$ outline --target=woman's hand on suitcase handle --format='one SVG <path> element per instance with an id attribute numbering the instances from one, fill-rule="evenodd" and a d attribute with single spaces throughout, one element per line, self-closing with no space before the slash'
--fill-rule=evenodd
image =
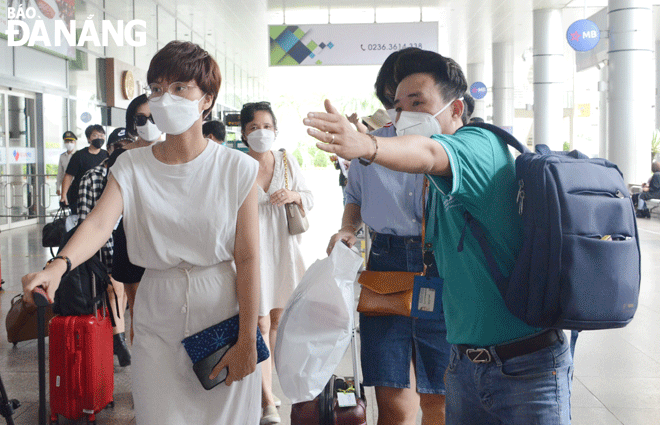
<path id="1" fill-rule="evenodd" d="M 245 342 L 239 340 L 235 345 L 230 348 L 220 361 L 214 368 L 209 378 L 214 379 L 226 366 L 228 371 L 225 383 L 228 386 L 237 381 L 241 381 L 245 377 L 251 374 L 256 370 L 257 360 L 256 340 Z"/>
<path id="2" fill-rule="evenodd" d="M 24 300 L 30 305 L 35 305 L 33 294 L 34 289 L 37 287 L 41 287 L 46 293 L 49 304 L 52 303 L 54 299 L 55 293 L 58 287 L 62 276 L 66 270 L 66 264 L 61 261 L 58 261 L 53 263 L 45 269 L 36 273 L 30 273 L 22 277 L 22 282 L 24 294 Z"/>

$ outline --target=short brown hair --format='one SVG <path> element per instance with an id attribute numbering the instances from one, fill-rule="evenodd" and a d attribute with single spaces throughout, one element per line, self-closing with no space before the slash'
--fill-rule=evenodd
<path id="1" fill-rule="evenodd" d="M 203 112 L 205 116 L 212 110 L 218 95 L 222 79 L 218 64 L 210 54 L 198 45 L 190 42 L 174 40 L 170 42 L 156 53 L 151 61 L 147 75 L 147 79 L 149 84 L 163 80 L 171 82 L 185 82 L 194 80 L 203 92 L 212 96 L 212 105 Z"/>

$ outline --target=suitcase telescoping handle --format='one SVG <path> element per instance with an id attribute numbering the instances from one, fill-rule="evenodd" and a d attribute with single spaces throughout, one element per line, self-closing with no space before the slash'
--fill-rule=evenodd
<path id="1" fill-rule="evenodd" d="M 361 399 L 361 388 L 359 376 L 358 359 L 358 353 L 356 339 L 356 331 L 355 326 L 353 326 L 351 343 L 352 349 L 353 367 L 353 371 L 355 387 L 355 394 L 357 399 Z"/>
<path id="2" fill-rule="evenodd" d="M 47 425 L 46 406 L 46 381 L 45 358 L 45 307 L 49 305 L 49 302 L 46 293 L 42 287 L 38 287 L 33 290 L 33 298 L 37 308 L 38 344 L 38 359 L 39 381 L 39 425 Z"/>

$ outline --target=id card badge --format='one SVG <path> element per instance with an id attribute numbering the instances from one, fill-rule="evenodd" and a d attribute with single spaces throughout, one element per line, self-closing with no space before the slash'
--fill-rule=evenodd
<path id="1" fill-rule="evenodd" d="M 442 309 L 442 295 L 443 279 L 439 277 L 415 276 L 414 280 L 413 297 L 411 312 L 411 316 L 417 318 L 440 320 L 443 314 Z"/>

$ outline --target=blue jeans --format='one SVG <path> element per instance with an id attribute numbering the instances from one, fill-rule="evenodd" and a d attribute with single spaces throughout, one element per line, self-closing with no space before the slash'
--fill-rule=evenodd
<path id="1" fill-rule="evenodd" d="M 465 355 L 459 352 L 456 346 L 452 346 L 450 360 L 445 379 L 447 389 L 446 408 L 446 425 L 478 424 L 483 425 L 570 425 L 570 403 L 573 363 L 567 339 L 561 332 L 561 340 L 551 346 L 532 353 L 511 358 L 503 362 L 497 355 L 491 346 L 489 350 L 493 359 L 490 363 L 474 363 Z"/>

